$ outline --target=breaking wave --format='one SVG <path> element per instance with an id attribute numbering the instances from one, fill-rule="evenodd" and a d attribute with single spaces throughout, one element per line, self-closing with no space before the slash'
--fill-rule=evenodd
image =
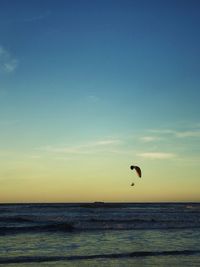
<path id="1" fill-rule="evenodd" d="M 200 228 L 200 203 L 166 204 L 144 204 L 104 203 L 94 202 L 96 203 L 72 204 L 26 204 L 0 205 L 0 235 L 35 232 L 56 232 L 60 231 L 65 232 L 88 231 L 99 230 L 126 230 L 169 229 Z"/>
<path id="2" fill-rule="evenodd" d="M 0 260 L 0 264 L 4 264 L 23 263 L 39 263 L 43 262 L 62 261 L 90 260 L 97 259 L 110 259 L 131 258 L 142 257 L 163 256 L 184 256 L 200 254 L 200 250 L 175 250 L 171 251 L 140 251 L 128 253 L 117 253 L 105 254 L 85 255 L 63 256 L 29 256 L 7 257 L 1 257 Z"/>

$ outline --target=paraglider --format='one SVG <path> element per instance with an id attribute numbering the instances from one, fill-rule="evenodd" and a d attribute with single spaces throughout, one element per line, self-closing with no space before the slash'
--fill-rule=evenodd
<path id="1" fill-rule="evenodd" d="M 131 170 L 135 169 L 138 176 L 141 178 L 142 174 L 140 167 L 131 165 L 130 168 Z"/>
<path id="2" fill-rule="evenodd" d="M 131 164 L 130 169 L 133 170 L 135 169 L 136 172 L 139 177 L 141 178 L 142 174 L 140 167 L 132 165 Z M 131 186 L 134 186 L 136 184 L 132 183 Z"/>

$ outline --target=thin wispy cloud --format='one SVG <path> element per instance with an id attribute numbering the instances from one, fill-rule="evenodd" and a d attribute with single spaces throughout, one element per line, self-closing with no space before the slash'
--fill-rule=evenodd
<path id="1" fill-rule="evenodd" d="M 1 46 L 0 47 L 0 72 L 3 73 L 10 73 L 12 72 L 17 68 L 18 64 L 18 60 L 13 57 L 8 51 Z"/>
<path id="2" fill-rule="evenodd" d="M 78 146 L 46 146 L 38 149 L 46 152 L 54 153 L 73 154 L 91 154 L 107 150 L 112 150 L 112 148 L 121 143 L 121 141 L 117 139 L 108 139 L 106 140 L 99 140 L 94 142 L 90 142 L 85 144 L 82 144 Z"/>
<path id="3" fill-rule="evenodd" d="M 155 136 L 144 136 L 139 139 L 143 142 L 149 143 L 147 142 L 152 142 L 160 140 L 162 138 Z"/>
<path id="4" fill-rule="evenodd" d="M 170 159 L 175 157 L 176 155 L 173 153 L 157 152 L 146 152 L 138 154 L 138 156 L 149 159 Z"/>
<path id="5" fill-rule="evenodd" d="M 109 145 L 118 144 L 122 142 L 118 139 L 111 139 L 109 140 L 103 140 L 97 141 L 93 143 L 87 144 L 90 146 L 105 146 Z"/>
<path id="6" fill-rule="evenodd" d="M 170 129 L 149 129 L 148 131 L 150 132 L 157 133 L 170 134 L 174 132 L 174 130 Z"/>
<path id="7" fill-rule="evenodd" d="M 188 131 L 180 132 L 176 132 L 176 136 L 179 138 L 194 137 L 200 137 L 200 130 L 195 130 L 193 131 Z"/>
<path id="8" fill-rule="evenodd" d="M 148 130 L 152 133 L 156 135 L 152 137 L 152 141 L 154 137 L 155 138 L 163 138 L 167 136 L 176 137 L 174 138 L 179 138 L 200 137 L 200 131 L 199 127 L 195 129 L 183 130 L 182 131 L 180 130 L 166 129 L 154 129 Z M 143 139 L 144 141 L 146 139 L 148 142 L 148 138 L 149 138 L 149 141 L 151 141 L 151 137 L 148 137 L 144 137 Z"/>

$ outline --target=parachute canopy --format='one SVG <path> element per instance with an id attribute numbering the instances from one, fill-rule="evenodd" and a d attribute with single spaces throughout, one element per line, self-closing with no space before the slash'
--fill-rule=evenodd
<path id="1" fill-rule="evenodd" d="M 139 177 L 143 176 L 142 175 L 142 173 L 140 167 L 132 165 L 131 164 L 130 169 L 133 170 L 135 169 L 136 172 Z"/>

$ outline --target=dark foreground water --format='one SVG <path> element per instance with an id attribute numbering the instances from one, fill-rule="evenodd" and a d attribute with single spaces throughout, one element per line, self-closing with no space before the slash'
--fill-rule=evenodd
<path id="1" fill-rule="evenodd" d="M 200 266 L 200 203 L 144 203 L 140 204 L 128 203 L 86 203 L 82 204 L 0 204 L 0 266 L 31 266 L 125 266 L 179 266 L 183 267 L 194 266 Z"/>

